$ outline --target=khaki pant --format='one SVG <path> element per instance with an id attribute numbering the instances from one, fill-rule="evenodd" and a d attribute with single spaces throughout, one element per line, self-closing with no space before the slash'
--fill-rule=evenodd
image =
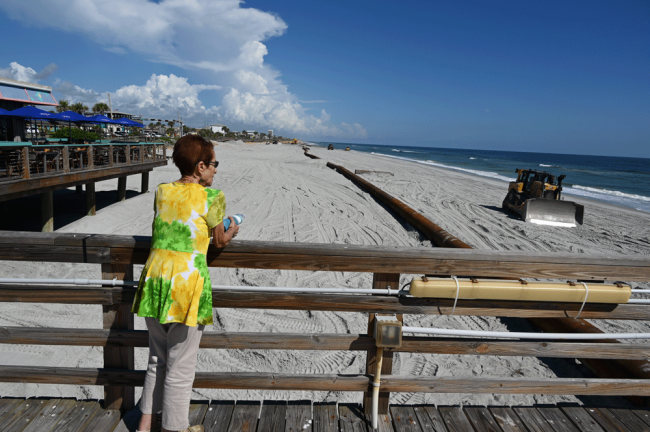
<path id="1" fill-rule="evenodd" d="M 142 395 L 140 403 L 140 409 L 143 414 L 152 414 L 162 411 L 162 428 L 173 431 L 180 431 L 189 427 L 189 409 L 192 386 L 195 375 L 198 349 L 204 326 L 190 327 L 180 323 L 160 324 L 156 318 L 145 318 L 149 334 L 149 361 Z"/>

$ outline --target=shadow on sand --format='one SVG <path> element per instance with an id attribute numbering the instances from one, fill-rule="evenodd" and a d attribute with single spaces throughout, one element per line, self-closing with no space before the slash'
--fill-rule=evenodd
<path id="1" fill-rule="evenodd" d="M 0 203 L 0 229 L 11 231 L 40 231 L 40 195 L 37 194 Z M 74 188 L 53 191 L 54 215 L 53 220 L 55 231 L 86 216 L 86 201 L 85 192 L 77 193 Z M 101 191 L 96 192 L 96 212 L 117 202 L 117 190 Z M 133 190 L 126 190 L 126 200 L 141 194 Z"/>

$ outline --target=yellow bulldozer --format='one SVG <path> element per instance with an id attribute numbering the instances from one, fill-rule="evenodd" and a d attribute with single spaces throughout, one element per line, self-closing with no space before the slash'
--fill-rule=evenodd
<path id="1" fill-rule="evenodd" d="M 524 221 L 544 225 L 574 227 L 578 224 L 583 225 L 584 206 L 570 201 L 564 201 L 561 194 L 562 190 L 561 184 L 567 175 L 555 176 L 546 172 L 526 169 L 516 169 L 517 177 L 516 181 L 510 182 L 507 194 L 503 201 L 502 206 L 504 210 L 517 213 Z"/>

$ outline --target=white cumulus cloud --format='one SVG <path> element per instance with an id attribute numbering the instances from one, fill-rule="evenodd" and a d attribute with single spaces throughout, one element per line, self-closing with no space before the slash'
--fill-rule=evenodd
<path id="1" fill-rule="evenodd" d="M 166 63 L 201 74 L 203 83 L 192 83 L 189 78 L 173 75 L 151 75 L 149 79 L 117 89 L 82 89 L 70 83 L 64 83 L 55 88 L 60 94 L 60 98 L 91 103 L 104 97 L 98 91 L 114 93 L 113 107 L 129 112 L 153 116 L 176 116 L 178 112 L 197 123 L 214 122 L 235 122 L 247 129 L 273 129 L 279 132 L 300 133 L 306 136 L 323 136 L 364 138 L 367 132 L 359 124 L 330 123 L 330 115 L 324 112 L 318 117 L 306 113 L 299 100 L 280 79 L 280 73 L 264 62 L 269 49 L 263 42 L 272 37 L 281 36 L 287 28 L 286 23 L 275 14 L 244 6 L 241 0 L 162 0 L 158 2 L 145 0 L 1 0 L 0 7 L 10 18 L 31 26 L 45 27 L 82 35 L 101 45 L 109 52 L 126 55 L 135 53 L 155 63 Z M 9 74 L 34 82 L 38 74 L 32 69 L 13 64 L 7 69 L 0 69 L 0 77 Z M 206 108 L 199 98 L 200 92 L 214 89 L 222 99 L 220 106 Z"/>
<path id="2" fill-rule="evenodd" d="M 0 68 L 0 77 L 24 82 L 36 83 L 40 80 L 48 77 L 54 73 L 58 68 L 57 64 L 52 63 L 45 67 L 42 71 L 37 73 L 33 68 L 23 66 L 16 62 L 11 62 L 8 68 Z"/>

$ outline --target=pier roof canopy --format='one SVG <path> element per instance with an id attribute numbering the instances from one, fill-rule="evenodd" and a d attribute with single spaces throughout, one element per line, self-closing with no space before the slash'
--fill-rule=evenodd
<path id="1" fill-rule="evenodd" d="M 12 101 L 27 104 L 33 104 L 55 106 L 59 106 L 52 94 L 52 89 L 51 87 L 30 83 L 22 82 L 4 78 L 0 78 L 0 100 Z"/>

